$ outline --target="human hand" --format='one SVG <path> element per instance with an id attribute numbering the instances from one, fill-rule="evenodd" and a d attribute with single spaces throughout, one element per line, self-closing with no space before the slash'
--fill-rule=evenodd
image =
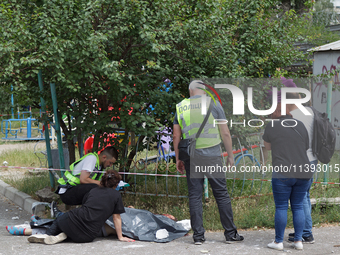
<path id="1" fill-rule="evenodd" d="M 185 166 L 183 161 L 179 160 L 177 160 L 176 163 L 177 171 L 181 173 L 182 174 L 184 174 Z"/>
<path id="2" fill-rule="evenodd" d="M 127 237 L 123 237 L 123 235 L 120 239 L 119 237 L 119 241 L 126 242 L 135 242 L 135 240 Z"/>
<path id="3" fill-rule="evenodd" d="M 227 163 L 226 161 L 227 166 L 230 165 L 228 166 L 233 166 L 234 164 L 234 159 L 232 155 L 227 157 Z"/>

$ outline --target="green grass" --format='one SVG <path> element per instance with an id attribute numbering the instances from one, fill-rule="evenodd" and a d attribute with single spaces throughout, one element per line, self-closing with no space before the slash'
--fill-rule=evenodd
<path id="1" fill-rule="evenodd" d="M 39 168 L 40 166 L 40 162 L 38 157 L 34 153 L 33 147 L 32 150 L 14 149 L 9 150 L 1 152 L 0 157 L 0 163 L 7 161 L 9 166 L 32 167 L 36 167 Z M 16 142 L 22 144 L 24 147 L 25 143 L 23 142 Z"/>
<path id="2" fill-rule="evenodd" d="M 228 179 L 227 182 L 228 191 L 233 196 L 232 205 L 236 227 L 244 229 L 256 227 L 274 228 L 274 221 L 275 207 L 270 182 L 234 180 Z M 184 198 L 161 196 L 152 196 L 129 194 L 122 194 L 125 207 L 131 205 L 136 208 L 145 209 L 158 214 L 168 213 L 174 215 L 178 220 L 190 218 L 188 203 L 188 199 Z M 126 191 L 145 193 L 180 195 L 187 195 L 187 186 L 185 178 L 144 176 L 129 176 L 131 186 Z M 49 180 L 49 176 L 47 172 L 41 175 L 34 175 L 26 174 L 21 178 L 2 174 L 13 170 L 9 169 L 1 168 L 1 179 L 18 189 L 34 197 L 36 191 L 50 185 Z M 10 165 L 32 167 L 39 167 L 40 163 L 38 159 L 31 150 L 11 150 L 0 154 L 0 162 L 7 161 Z M 204 219 L 204 225 L 207 230 L 222 230 L 217 205 L 213 196 L 209 185 L 209 202 L 203 201 Z M 339 206 L 326 206 L 316 205 L 312 211 L 312 215 L 314 226 L 319 226 L 320 224 L 340 221 Z M 145 164 L 136 164 L 136 168 L 131 168 L 131 172 L 154 173 L 157 166 L 157 173 L 162 173 L 177 174 L 174 163 L 172 160 L 168 166 L 164 162 L 157 165 L 154 163 L 148 165 L 144 168 Z M 311 193 L 311 198 L 330 197 L 340 197 L 340 189 L 338 185 L 327 185 L 317 184 L 312 186 Z M 254 174 L 250 173 L 245 174 L 241 173 L 228 173 L 226 178 L 252 178 L 259 179 L 263 178 L 262 174 L 258 173 Z M 329 181 L 339 182 L 339 173 L 333 172 L 329 174 Z M 330 165 L 338 164 L 339 160 L 339 152 L 335 152 Z M 293 227 L 292 220 L 292 215 L 289 209 L 288 214 L 288 227 Z M 146 153 L 144 152 L 137 155 L 137 160 L 145 157 Z M 263 179 L 271 179 L 271 174 L 267 173 Z M 155 155 L 157 151 L 148 152 L 148 156 Z M 319 173 L 319 181 L 323 179 L 323 173 Z M 251 164 L 250 160 L 246 158 L 246 164 Z"/>
<path id="3" fill-rule="evenodd" d="M 19 190 L 31 196 L 35 199 L 39 199 L 38 198 L 35 194 L 35 192 L 48 186 L 50 186 L 49 176 L 48 172 L 41 173 L 37 174 L 37 175 L 26 172 L 24 177 L 23 178 L 19 178 L 16 176 L 12 176 L 2 177 L 3 181 L 14 187 Z"/>

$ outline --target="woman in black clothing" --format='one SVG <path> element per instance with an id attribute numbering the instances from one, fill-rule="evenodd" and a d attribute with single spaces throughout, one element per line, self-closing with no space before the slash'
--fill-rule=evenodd
<path id="1" fill-rule="evenodd" d="M 266 149 L 272 151 L 272 165 L 273 169 L 272 178 L 272 187 L 275 206 L 275 241 L 267 245 L 268 248 L 279 250 L 283 250 L 284 233 L 287 223 L 287 212 L 289 205 L 289 200 L 293 216 L 293 223 L 295 232 L 293 248 L 303 250 L 302 235 L 305 221 L 305 217 L 303 207 L 303 201 L 306 195 L 313 173 L 310 169 L 310 163 L 307 155 L 307 151 L 309 147 L 309 142 L 308 133 L 303 123 L 293 118 L 289 112 L 287 107 L 286 111 L 287 115 L 283 116 L 281 112 L 281 105 L 278 105 L 276 111 L 272 114 L 271 118 L 276 120 L 266 126 L 263 138 Z"/>
<path id="2" fill-rule="evenodd" d="M 120 241 L 131 242 L 135 240 L 122 236 L 121 221 L 120 214 L 125 212 L 120 193 L 115 189 L 122 177 L 114 170 L 109 170 L 103 176 L 100 185 L 92 190 L 84 196 L 82 207 L 70 211 L 61 215 L 54 221 L 52 225 L 47 231 L 47 235 L 33 235 L 28 238 L 28 242 L 35 242 L 49 244 L 54 244 L 62 241 L 68 238 L 73 241 L 79 243 L 89 242 L 93 241 L 96 237 L 105 236 L 114 232 L 114 230 L 104 223 L 112 214 L 117 236 Z"/>

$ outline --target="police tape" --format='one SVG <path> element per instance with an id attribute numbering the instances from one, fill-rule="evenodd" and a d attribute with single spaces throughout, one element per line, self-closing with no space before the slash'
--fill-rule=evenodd
<path id="1" fill-rule="evenodd" d="M 38 172 L 38 171 L 42 170 L 47 171 L 58 171 L 62 172 L 69 171 L 69 169 L 64 169 L 46 168 L 28 167 L 10 166 L 0 166 L 0 168 L 20 169 L 34 170 Z M 155 176 L 172 177 L 186 177 L 186 175 L 178 175 L 160 174 L 143 173 L 125 172 L 117 172 L 120 174 L 128 175 L 132 175 L 151 176 Z M 93 171 L 91 172 L 98 173 L 105 173 L 105 171 Z"/>
<path id="2" fill-rule="evenodd" d="M 168 177 L 179 177 L 183 178 L 187 176 L 185 175 L 165 174 L 158 174 L 146 173 L 126 172 L 117 172 L 120 174 L 126 175 L 147 176 Z M 62 172 L 69 171 L 69 169 L 64 169 L 46 168 L 28 167 L 10 166 L 6 166 L 2 165 L 4 166 L 0 166 L 0 168 L 21 169 L 28 170 L 32 170 L 41 171 L 39 170 L 48 171 L 58 171 Z M 252 181 L 264 181 L 271 182 L 272 180 L 257 178 L 259 179 L 251 179 L 235 178 L 227 177 L 224 179 L 229 180 Z M 335 182 L 325 182 L 315 181 L 312 183 L 319 184 L 329 184 L 340 185 L 340 181 L 339 183 Z M 98 173 L 105 173 L 105 171 L 93 171 L 91 172 Z"/>

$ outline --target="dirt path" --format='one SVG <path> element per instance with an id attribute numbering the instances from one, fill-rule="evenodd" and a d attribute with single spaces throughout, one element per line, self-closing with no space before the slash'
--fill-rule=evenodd
<path id="1" fill-rule="evenodd" d="M 37 142 L 35 141 L 33 142 L 14 142 L 2 144 L 0 144 L 0 155 L 3 151 L 19 149 L 22 150 L 32 150 L 33 152 L 35 145 L 37 150 L 38 149 L 45 148 L 45 143 L 43 140 L 42 142 L 40 141 L 37 145 Z"/>

